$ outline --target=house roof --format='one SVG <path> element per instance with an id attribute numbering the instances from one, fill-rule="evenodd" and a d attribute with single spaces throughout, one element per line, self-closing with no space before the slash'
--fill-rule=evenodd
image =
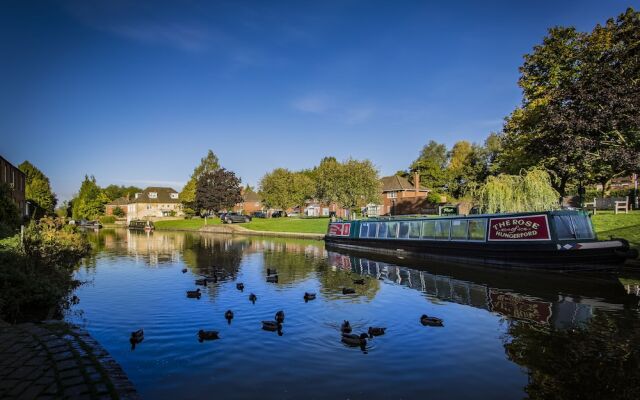
<path id="1" fill-rule="evenodd" d="M 129 200 L 125 197 L 121 197 L 114 200 L 107 204 L 108 205 L 114 206 L 125 205 L 129 204 Z"/>
<path id="2" fill-rule="evenodd" d="M 258 193 L 251 191 L 249 192 L 247 192 L 243 193 L 243 201 L 246 202 L 260 202 L 262 201 L 261 197 Z"/>
<path id="3" fill-rule="evenodd" d="M 411 191 L 415 190 L 414 185 L 409 182 L 406 178 L 400 176 L 394 175 L 381 178 L 383 192 L 398 191 Z M 420 185 L 420 191 L 429 191 L 425 186 Z"/>
<path id="4" fill-rule="evenodd" d="M 133 203 L 180 203 L 179 198 L 171 198 L 171 193 L 178 193 L 177 191 L 171 188 L 167 187 L 147 187 L 143 192 L 139 193 L 137 198 L 130 201 Z M 149 194 L 153 192 L 157 193 L 157 198 L 150 198 Z"/>

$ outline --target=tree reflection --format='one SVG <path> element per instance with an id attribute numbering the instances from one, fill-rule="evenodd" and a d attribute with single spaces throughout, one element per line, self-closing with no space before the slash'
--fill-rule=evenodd
<path id="1" fill-rule="evenodd" d="M 522 321 L 509 322 L 508 336 L 505 346 L 507 356 L 513 361 L 529 370 L 529 382 L 525 389 L 530 399 L 636 399 L 640 394 L 640 323 L 636 310 L 626 309 L 623 315 L 613 315 L 598 311 L 592 319 L 576 329 L 556 329 L 551 326 Z"/>
<path id="2" fill-rule="evenodd" d="M 190 267 L 194 273 L 206 275 L 212 275 L 216 269 L 221 269 L 225 271 L 224 275 L 235 276 L 239 269 L 245 249 L 249 244 L 245 241 L 233 240 L 231 237 L 227 238 L 222 238 L 205 235 L 199 235 L 185 234 L 185 243 L 182 256 L 185 264 Z"/>
<path id="3" fill-rule="evenodd" d="M 265 277 L 267 274 L 267 269 L 276 269 L 278 277 L 278 285 L 285 285 L 294 282 L 306 279 L 314 272 L 316 268 L 323 250 L 316 244 L 305 242 L 295 242 L 275 241 L 271 240 L 268 247 L 263 249 L 263 265 Z M 263 240 L 253 244 L 264 245 Z"/>

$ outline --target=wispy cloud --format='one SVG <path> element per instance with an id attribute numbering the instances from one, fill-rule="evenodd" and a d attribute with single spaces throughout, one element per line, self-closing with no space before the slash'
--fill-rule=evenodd
<path id="1" fill-rule="evenodd" d="M 294 100 L 291 104 L 293 108 L 299 111 L 308 113 L 319 114 L 327 113 L 326 112 L 333 107 L 332 100 L 328 96 L 322 95 L 309 95 Z"/>
<path id="2" fill-rule="evenodd" d="M 374 109 L 371 107 L 357 107 L 359 108 L 348 109 L 346 112 L 346 122 L 349 124 L 356 124 L 363 123 L 367 121 L 372 117 L 374 113 Z"/>
<path id="3" fill-rule="evenodd" d="M 374 107 L 367 105 L 362 105 L 362 102 L 350 102 L 340 98 L 339 96 L 332 96 L 324 94 L 311 94 L 292 100 L 291 107 L 295 110 L 300 112 L 327 116 L 344 122 L 351 125 L 358 124 L 366 122 L 374 116 L 375 111 Z"/>
<path id="4" fill-rule="evenodd" d="M 137 41 L 141 43 L 167 45 L 182 50 L 192 52 L 203 52 L 210 48 L 213 39 L 210 31 L 206 29 L 192 25 L 188 25 L 172 23 L 159 23 L 155 22 L 139 21 L 139 22 L 117 23 L 119 24 L 101 26 L 97 29 L 110 32 L 119 36 Z"/>

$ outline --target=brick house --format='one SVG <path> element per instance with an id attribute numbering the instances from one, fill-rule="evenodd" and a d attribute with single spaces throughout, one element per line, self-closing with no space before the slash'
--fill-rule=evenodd
<path id="1" fill-rule="evenodd" d="M 237 204 L 233 207 L 233 211 L 238 213 L 250 215 L 254 212 L 261 211 L 265 211 L 265 207 L 262 203 L 262 199 L 258 193 L 252 191 L 250 192 L 245 192 L 243 189 L 242 195 L 243 201 Z"/>
<path id="2" fill-rule="evenodd" d="M 414 173 L 414 182 L 412 185 L 406 178 L 395 175 L 381 178 L 382 187 L 381 200 L 380 205 L 368 205 L 368 215 L 373 216 L 387 214 L 391 215 L 414 214 L 422 213 L 423 209 L 427 208 L 426 202 L 426 198 L 430 190 L 420 185 L 420 179 L 419 174 Z"/>
<path id="3" fill-rule="evenodd" d="M 10 186 L 12 199 L 18 208 L 22 216 L 28 216 L 28 207 L 25 194 L 26 182 L 26 175 L 15 166 L 0 155 L 0 183 Z"/>
<path id="4" fill-rule="evenodd" d="M 113 212 L 116 208 L 120 208 L 124 213 L 125 218 L 127 216 L 128 212 L 129 199 L 126 197 L 121 197 L 105 205 L 105 215 L 114 215 Z"/>
<path id="5" fill-rule="evenodd" d="M 167 187 L 148 187 L 143 192 L 135 194 L 135 198 L 131 200 L 127 206 L 127 221 L 138 219 L 150 219 L 152 220 L 164 217 L 177 216 L 183 216 L 182 205 L 179 199 L 178 192 L 171 188 Z"/>

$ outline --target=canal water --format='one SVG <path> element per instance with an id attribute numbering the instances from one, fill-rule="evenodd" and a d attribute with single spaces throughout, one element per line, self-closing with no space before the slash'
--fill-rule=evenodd
<path id="1" fill-rule="evenodd" d="M 202 398 L 237 399 L 405 399 L 638 398 L 640 377 L 640 320 L 638 312 L 637 281 L 632 275 L 611 278 L 576 275 L 564 276 L 527 274 L 390 257 L 331 251 L 320 241 L 165 232 L 143 233 L 106 229 L 90 235 L 96 250 L 79 268 L 76 276 L 85 283 L 75 291 L 81 301 L 67 312 L 66 319 L 87 329 L 121 365 L 144 399 Z M 387 327 L 385 335 L 368 339 L 365 347 L 349 347 L 341 342 L 340 326 L 344 319 L 350 321 L 354 333 L 366 332 L 369 327 Z M 195 279 L 215 274 L 221 278 L 203 288 L 201 299 L 187 298 L 186 291 L 196 289 Z M 272 320 L 279 309 L 286 313 L 281 333 L 262 330 L 261 320 Z M 199 329 L 219 331 L 219 340 L 199 342 L 197 335 Z M 422 314 L 441 318 L 444 326 L 423 326 L 419 320 Z M 144 341 L 132 349 L 129 338 L 132 331 L 144 328 Z M 267 282 L 267 269 L 277 269 L 278 283 Z M 316 292 L 316 299 L 305 302 L 304 292 Z M 229 308 L 235 315 L 229 324 L 223 315 Z M 355 289 L 355 294 L 343 294 L 344 287 Z M 248 298 L 253 292 L 258 297 L 254 305 Z M 242 292 L 236 287 L 239 281 L 245 285 Z M 364 278 L 364 284 L 353 283 Z"/>

